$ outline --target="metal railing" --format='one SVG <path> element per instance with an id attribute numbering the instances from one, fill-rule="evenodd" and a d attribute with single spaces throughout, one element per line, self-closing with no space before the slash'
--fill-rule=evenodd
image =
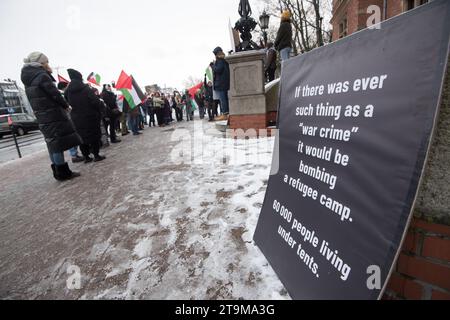
<path id="1" fill-rule="evenodd" d="M 23 155 L 21 149 L 22 148 L 30 146 L 38 142 L 44 142 L 44 138 L 40 131 L 34 131 L 22 136 L 18 136 L 14 131 L 10 135 L 4 136 L 0 141 L 0 152 L 5 152 L 9 151 L 13 148 L 15 148 L 19 158 L 22 158 Z"/>

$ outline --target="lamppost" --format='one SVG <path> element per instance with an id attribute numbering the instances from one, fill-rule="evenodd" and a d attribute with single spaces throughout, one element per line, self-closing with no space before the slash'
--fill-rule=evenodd
<path id="1" fill-rule="evenodd" d="M 264 41 L 264 45 L 267 46 L 267 30 L 269 26 L 270 15 L 266 13 L 265 9 L 262 14 L 261 14 L 259 18 L 260 22 L 260 27 L 263 32 Z"/>

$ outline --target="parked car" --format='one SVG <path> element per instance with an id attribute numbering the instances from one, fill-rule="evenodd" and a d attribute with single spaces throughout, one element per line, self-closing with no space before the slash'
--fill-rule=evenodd
<path id="1" fill-rule="evenodd" d="M 22 136 L 26 134 L 31 131 L 39 130 L 39 126 L 36 118 L 28 114 L 23 113 L 23 114 L 0 115 L 0 138 L 3 138 L 4 135 L 11 134 L 13 130 L 17 135 Z"/>

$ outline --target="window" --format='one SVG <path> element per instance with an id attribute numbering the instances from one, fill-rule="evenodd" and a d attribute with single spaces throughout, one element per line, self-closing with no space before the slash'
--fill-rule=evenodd
<path id="1" fill-rule="evenodd" d="M 419 6 L 425 4 L 429 2 L 429 0 L 404 0 L 403 3 L 404 12 L 405 11 L 407 11 Z"/>
<path id="2" fill-rule="evenodd" d="M 346 16 L 341 22 L 339 25 L 339 38 L 343 38 L 343 37 L 347 36 L 348 32 L 348 24 Z"/>
<path id="3" fill-rule="evenodd" d="M 0 123 L 7 123 L 8 121 L 7 117 L 0 117 Z"/>

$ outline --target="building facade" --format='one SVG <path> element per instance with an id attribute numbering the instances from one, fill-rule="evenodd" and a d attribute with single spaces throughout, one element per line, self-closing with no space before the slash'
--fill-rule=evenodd
<path id="1" fill-rule="evenodd" d="M 25 95 L 23 90 L 17 86 L 17 82 L 10 80 L 0 81 L 0 115 L 18 113 L 27 113 L 32 114 L 32 110 Z"/>
<path id="2" fill-rule="evenodd" d="M 333 26 L 332 39 L 334 41 L 344 37 L 367 27 L 367 22 L 371 14 L 367 13 L 369 6 L 374 5 L 378 6 L 380 8 L 381 18 L 383 20 L 393 17 L 430 1 L 431 0 L 333 0 L 333 16 L 330 22 Z"/>

